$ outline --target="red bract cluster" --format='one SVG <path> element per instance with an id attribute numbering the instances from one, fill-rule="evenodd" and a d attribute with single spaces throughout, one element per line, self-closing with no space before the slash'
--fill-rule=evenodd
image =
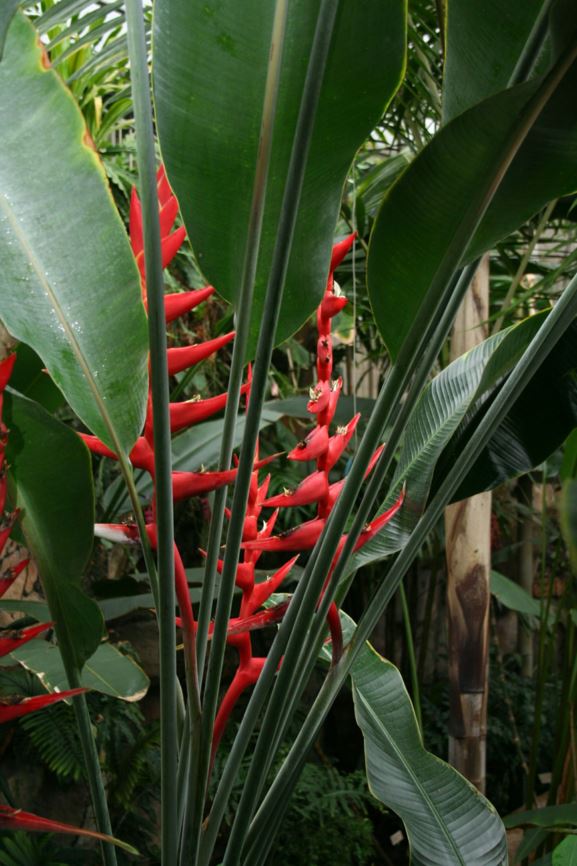
<path id="1" fill-rule="evenodd" d="M 256 582 L 256 565 L 264 551 L 301 552 L 311 550 L 318 540 L 344 483 L 344 478 L 331 483 L 330 474 L 349 444 L 359 421 L 358 413 L 344 427 L 331 428 L 342 387 L 342 379 L 333 380 L 332 320 L 348 303 L 334 282 L 334 272 L 353 245 L 353 234 L 334 247 L 326 290 L 318 309 L 317 382 L 311 390 L 307 409 L 316 419 L 315 429 L 287 456 L 294 461 L 315 461 L 315 468 L 295 490 L 267 499 L 270 475 L 260 482 L 258 470 L 273 458 L 259 460 L 258 449 L 255 455 L 247 509 L 244 521 L 241 560 L 238 564 L 235 580 L 242 597 L 238 616 L 230 620 L 227 641 L 238 653 L 236 671 L 220 705 L 215 722 L 213 756 L 232 711 L 243 692 L 256 683 L 266 659 L 253 653 L 251 631 L 281 621 L 287 603 L 271 604 L 271 597 L 290 573 L 298 557 L 294 555 L 263 582 Z M 163 264 L 167 265 L 181 246 L 185 236 L 183 228 L 172 231 L 178 208 L 161 168 L 158 177 Z M 221 472 L 172 472 L 174 500 L 201 495 L 235 481 L 237 469 L 233 467 Z M 208 418 L 225 407 L 227 393 L 214 397 L 196 397 L 189 401 L 170 405 L 171 430 L 175 433 Z M 183 628 L 185 651 L 191 654 L 196 629 L 183 562 L 175 545 L 175 583 L 180 612 L 177 624 Z M 168 349 L 169 375 L 189 368 L 229 342 L 235 335 L 231 334 L 194 346 Z M 150 398 L 144 429 L 130 455 L 133 465 L 146 471 L 154 478 L 152 405 Z M 165 295 L 167 323 L 188 312 L 211 295 L 213 287 L 199 290 Z M 317 511 L 314 518 L 280 535 L 272 535 L 280 507 L 314 505 Z M 133 192 L 130 213 L 130 238 L 145 290 L 141 209 L 137 194 Z M 116 541 L 137 542 L 137 532 L 133 525 L 97 525 L 96 534 Z M 365 528 L 356 545 L 356 550 L 369 540 L 400 507 L 402 496 L 390 510 Z M 333 603 L 328 616 L 334 655 L 338 656 L 343 647 L 339 615 Z M 114 458 L 114 454 L 94 436 L 82 435 L 92 452 Z M 147 530 L 152 547 L 157 547 L 154 501 Z M 263 508 L 275 508 L 272 514 L 258 528 Z M 367 474 L 373 469 L 380 452 L 379 448 L 371 461 Z M 330 573 L 346 540 L 343 535 Z M 242 389 L 250 399 L 250 369 L 249 380 Z M 217 566 L 222 571 L 222 559 Z"/>
<path id="2" fill-rule="evenodd" d="M 350 442 L 360 418 L 358 413 L 344 427 L 337 427 L 332 436 L 330 430 L 342 388 L 342 378 L 333 380 L 332 319 L 343 309 L 347 302 L 334 281 L 334 272 L 349 251 L 355 239 L 354 234 L 334 246 L 325 294 L 317 311 L 318 342 L 317 347 L 317 384 L 311 388 L 307 411 L 316 418 L 316 426 L 296 448 L 287 455 L 289 459 L 297 461 L 315 461 L 317 467 L 294 489 L 266 499 L 270 476 L 259 486 L 258 473 L 253 473 L 241 547 L 243 551 L 235 582 L 242 593 L 240 620 L 248 624 L 255 610 L 271 597 L 291 570 L 298 556 L 292 558 L 264 583 L 255 583 L 255 566 L 264 551 L 288 552 L 309 551 L 315 546 L 344 484 L 344 478 L 331 483 L 330 474 Z M 215 725 L 214 751 L 237 700 L 244 690 L 255 683 L 266 660 L 252 655 L 251 637 L 248 631 L 238 634 L 229 632 L 228 643 L 236 647 L 239 657 L 237 670 L 220 706 Z M 317 508 L 317 516 L 275 537 L 272 533 L 280 508 L 313 505 Z M 355 546 L 356 550 L 371 539 L 397 511 L 402 503 L 402 494 L 393 507 L 365 527 Z M 328 621 L 335 661 L 342 651 L 342 633 L 338 610 L 333 602 L 329 610 Z M 285 604 L 270 607 L 266 612 L 264 622 L 269 623 L 281 619 Z M 257 527 L 261 511 L 266 507 L 275 509 L 259 532 Z M 326 581 L 329 580 L 346 539 L 343 535 Z M 373 470 L 383 447 L 373 454 L 367 473 Z"/>

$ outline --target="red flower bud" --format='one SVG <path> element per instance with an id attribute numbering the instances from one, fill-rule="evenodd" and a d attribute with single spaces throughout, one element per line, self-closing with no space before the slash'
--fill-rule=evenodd
<path id="1" fill-rule="evenodd" d="M 210 286 L 202 289 L 183 292 L 172 293 L 164 295 L 165 317 L 167 323 L 171 322 L 175 319 L 189 312 L 209 298 L 215 291 L 214 287 Z"/>
<path id="2" fill-rule="evenodd" d="M 339 266 L 346 256 L 349 251 L 352 247 L 357 236 L 357 232 L 354 232 L 341 241 L 333 245 L 330 267 L 330 272 L 332 273 Z"/>
<path id="3" fill-rule="evenodd" d="M 314 414 L 323 412 L 328 407 L 330 396 L 331 386 L 329 381 L 320 381 L 314 386 L 310 388 L 309 395 L 310 398 L 307 404 L 307 411 Z"/>

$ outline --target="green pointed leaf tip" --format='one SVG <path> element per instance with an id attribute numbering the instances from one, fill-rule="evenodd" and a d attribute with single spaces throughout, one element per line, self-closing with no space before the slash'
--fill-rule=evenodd
<path id="1" fill-rule="evenodd" d="M 487 408 L 487 398 L 510 371 L 536 332 L 544 316 L 539 314 L 489 338 L 453 362 L 431 381 L 417 402 L 404 434 L 398 461 L 387 496 L 379 509 L 379 513 L 391 507 L 396 500 L 402 487 L 406 482 L 406 493 L 404 505 L 373 539 L 353 556 L 351 571 L 370 562 L 377 561 L 403 548 L 421 516 L 428 499 L 436 465 L 471 407 L 479 403 Z"/>
<path id="2" fill-rule="evenodd" d="M 384 200 L 372 233 L 367 267 L 369 294 L 376 321 L 391 355 L 396 357 L 432 281 L 447 257 L 465 217 L 476 207 L 480 216 L 487 179 L 494 175 L 508 153 L 508 143 L 513 128 L 540 85 L 541 79 L 500 93 L 464 112 L 442 128 L 405 171 Z M 532 216 L 550 200 L 577 189 L 577 128 L 574 112 L 566 102 L 575 89 L 575 70 L 572 70 L 549 101 L 513 161 L 467 249 L 459 247 L 451 251 L 454 268 L 476 258 Z"/>
<path id="3" fill-rule="evenodd" d="M 411 849 L 411 863 L 415 866 L 502 866 L 507 863 L 507 847 L 504 827 L 493 807 L 478 791 L 453 768 L 424 749 L 412 706 L 399 672 L 393 665 L 382 658 L 367 644 L 352 668 L 353 693 L 356 720 L 364 735 L 367 776 L 372 793 L 403 820 Z"/>
<path id="4" fill-rule="evenodd" d="M 156 0 L 154 27 L 154 86 L 160 144 L 169 179 L 180 202 L 185 223 L 203 273 L 227 300 L 235 302 L 243 263 L 256 160 L 274 4 L 255 0 Z M 318 304 L 325 286 L 335 225 L 345 178 L 354 154 L 376 123 L 398 87 L 404 73 L 406 15 L 405 0 L 365 0 L 361 3 L 341 3 L 313 134 L 277 336 L 278 343 L 294 332 Z M 255 290 L 252 335 L 252 349 L 256 343 L 294 131 L 320 0 L 293 0 L 286 35 L 262 239 Z"/>
<path id="5" fill-rule="evenodd" d="M 34 27 L 18 12 L 12 20 L 0 69 L 0 257 L 0 317 L 14 336 L 27 343 L 37 352 L 77 415 L 111 448 L 128 451 L 142 428 L 147 392 L 147 349 L 146 318 L 141 300 L 139 277 L 127 236 L 108 189 L 103 168 L 91 146 L 80 111 L 55 72 L 48 68 Z"/>
<path id="6" fill-rule="evenodd" d="M 37 564 L 67 670 L 79 671 L 98 646 L 103 632 L 103 618 L 97 604 L 85 595 L 81 586 L 82 574 L 92 548 L 94 516 L 94 505 L 90 456 L 84 445 L 74 432 L 53 418 L 37 404 L 13 393 L 7 393 L 5 401 L 5 421 L 10 430 L 7 452 L 10 485 L 15 505 L 22 509 L 21 525 L 27 545 Z"/>

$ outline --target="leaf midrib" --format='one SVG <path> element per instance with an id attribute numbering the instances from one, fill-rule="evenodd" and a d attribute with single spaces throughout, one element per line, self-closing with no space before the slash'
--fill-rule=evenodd
<path id="1" fill-rule="evenodd" d="M 53 309 L 62 327 L 68 342 L 86 380 L 99 412 L 118 454 L 124 453 L 106 407 L 104 400 L 74 332 L 70 325 L 57 295 L 50 284 L 35 252 L 21 228 L 15 215 L 14 211 L 5 195 L 0 193 L 0 208 L 5 214 L 25 258 L 31 265 L 40 285 Z"/>

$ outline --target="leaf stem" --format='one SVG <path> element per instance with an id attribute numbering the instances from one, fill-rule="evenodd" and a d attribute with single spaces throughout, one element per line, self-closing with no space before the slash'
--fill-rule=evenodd
<path id="1" fill-rule="evenodd" d="M 136 145 L 142 207 L 148 310 L 155 469 L 155 491 L 158 539 L 157 552 L 159 593 L 158 616 L 160 639 L 161 737 L 161 866 L 176 866 L 178 837 L 177 816 L 177 696 L 174 561 L 174 548 L 171 449 L 164 294 L 154 138 L 144 17 L 141 0 L 126 0 L 127 32 L 136 133 Z M 194 697 L 190 694 L 189 699 L 194 705 Z"/>

